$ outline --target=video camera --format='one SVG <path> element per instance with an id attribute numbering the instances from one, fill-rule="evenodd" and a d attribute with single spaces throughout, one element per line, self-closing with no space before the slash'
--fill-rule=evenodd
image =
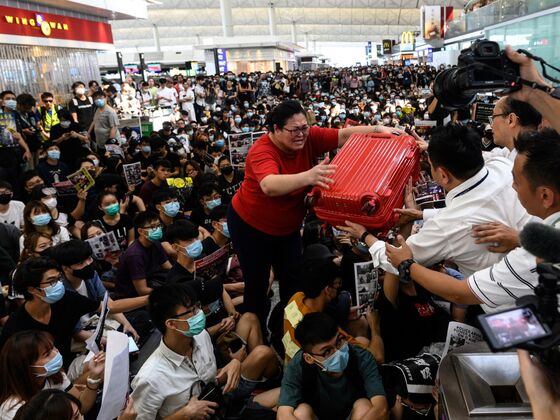
<path id="1" fill-rule="evenodd" d="M 516 308 L 478 316 L 478 320 L 490 347 L 494 351 L 502 351 L 514 347 L 536 352 L 545 366 L 554 371 L 560 370 L 560 313 L 558 309 L 558 293 L 560 293 L 560 253 L 558 248 L 560 243 L 560 230 L 540 223 L 529 223 L 520 234 L 521 244 L 525 249 L 538 258 L 547 261 L 536 265 L 539 276 L 538 283 L 534 290 L 534 294 L 521 297 L 516 300 Z"/>
<path id="2" fill-rule="evenodd" d="M 458 109 L 469 105 L 476 100 L 476 94 L 487 92 L 499 92 L 503 94 L 519 90 L 522 86 L 520 79 L 519 66 L 508 59 L 505 53 L 496 42 L 485 40 L 477 40 L 468 48 L 462 50 L 458 58 L 458 66 L 441 72 L 435 78 L 433 87 L 434 95 L 445 108 Z"/>

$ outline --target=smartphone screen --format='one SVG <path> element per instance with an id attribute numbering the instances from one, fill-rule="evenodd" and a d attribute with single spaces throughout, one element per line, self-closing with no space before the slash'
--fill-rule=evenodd
<path id="1" fill-rule="evenodd" d="M 498 313 L 479 316 L 479 320 L 483 329 L 490 341 L 491 347 L 499 350 L 509 348 L 525 342 L 545 337 L 551 334 L 548 326 L 542 322 L 531 307 L 522 307 L 500 312 Z"/>

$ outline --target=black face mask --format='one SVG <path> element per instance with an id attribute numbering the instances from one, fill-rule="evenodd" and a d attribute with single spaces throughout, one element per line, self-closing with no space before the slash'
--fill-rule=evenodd
<path id="1" fill-rule="evenodd" d="M 51 251 L 51 247 L 47 248 L 37 253 L 42 257 L 50 257 Z"/>
<path id="2" fill-rule="evenodd" d="M 82 268 L 77 270 L 73 270 L 73 275 L 84 280 L 88 280 L 94 277 L 95 273 L 95 270 L 93 266 L 93 263 L 90 264 Z"/>
<path id="3" fill-rule="evenodd" d="M 226 166 L 221 169 L 221 172 L 225 175 L 229 175 L 233 173 L 233 167 L 231 166 Z"/>
<path id="4" fill-rule="evenodd" d="M 12 197 L 12 193 L 4 193 L 0 194 L 0 205 L 5 205 L 9 203 L 11 201 Z"/>

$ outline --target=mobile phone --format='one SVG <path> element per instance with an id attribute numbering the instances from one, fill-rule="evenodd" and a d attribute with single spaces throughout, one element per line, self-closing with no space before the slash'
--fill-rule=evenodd
<path id="1" fill-rule="evenodd" d="M 487 314 L 478 316 L 478 320 L 492 350 L 497 351 L 509 349 L 523 343 L 547 337 L 551 335 L 550 327 L 543 322 L 542 319 L 532 306 L 527 305 L 523 307 L 518 307 L 495 313 Z"/>
<path id="2" fill-rule="evenodd" d="M 135 353 L 139 351 L 139 349 L 137 345 L 132 336 L 128 336 L 128 343 L 129 353 Z"/>

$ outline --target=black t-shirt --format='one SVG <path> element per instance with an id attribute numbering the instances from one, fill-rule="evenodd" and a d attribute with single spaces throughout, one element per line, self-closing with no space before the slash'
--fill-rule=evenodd
<path id="1" fill-rule="evenodd" d="M 70 100 L 68 104 L 68 108 L 71 113 L 77 113 L 78 123 L 80 127 L 80 131 L 87 131 L 92 123 L 95 111 L 92 97 L 88 97 L 84 100 L 75 97 Z"/>
<path id="2" fill-rule="evenodd" d="M 72 360 L 71 353 L 71 340 L 76 326 L 81 316 L 96 311 L 99 306 L 99 302 L 90 299 L 72 291 L 66 290 L 64 296 L 57 302 L 51 305 L 51 317 L 48 324 L 44 324 L 34 319 L 27 311 L 24 304 L 16 310 L 9 318 L 4 328 L 0 337 L 0 348 L 3 346 L 9 337 L 18 332 L 26 330 L 36 330 L 49 332 L 53 336 L 55 345 L 59 350 L 64 359 L 64 365 L 68 366 Z"/>
<path id="3" fill-rule="evenodd" d="M 232 181 L 228 182 L 224 175 L 220 175 L 218 179 L 218 183 L 220 190 L 222 202 L 224 204 L 229 204 L 235 193 L 239 189 L 244 178 L 243 174 L 234 169 Z"/>
<path id="4" fill-rule="evenodd" d="M 210 216 L 205 213 L 203 207 L 199 205 L 194 208 L 191 214 L 190 218 L 192 222 L 199 226 L 203 227 L 210 232 L 213 232 L 212 223 Z"/>
<path id="5" fill-rule="evenodd" d="M 59 160 L 56 165 L 52 165 L 48 163 L 46 159 L 43 159 L 37 166 L 37 171 L 47 186 L 51 186 L 53 183 L 58 182 L 66 181 L 67 177 L 70 173 L 67 165 L 63 162 Z"/>
<path id="6" fill-rule="evenodd" d="M 121 251 L 125 251 L 128 246 L 128 231 L 133 228 L 132 220 L 128 215 L 124 214 L 120 214 L 120 218 L 117 224 L 113 225 L 109 225 L 102 217 L 101 220 L 106 232 L 114 232 L 115 236 L 120 247 Z"/>
<path id="7" fill-rule="evenodd" d="M 449 315 L 433 303 L 429 294 L 416 285 L 417 295 L 412 297 L 399 291 L 398 300 L 398 307 L 396 308 L 389 302 L 381 290 L 375 305 L 380 314 L 380 326 L 385 348 L 385 358 L 386 362 L 405 359 L 416 355 L 423 347 L 435 342 L 445 342 L 448 324 L 450 320 Z"/>
<path id="8" fill-rule="evenodd" d="M 132 161 L 135 162 L 140 162 L 141 164 L 141 168 L 145 170 L 151 164 L 154 159 L 153 158 L 150 154 L 146 156 L 141 152 L 137 152 L 139 153 L 134 154 Z"/>
<path id="9" fill-rule="evenodd" d="M 78 169 L 77 161 L 88 154 L 89 150 L 85 147 L 80 139 L 71 137 L 57 144 L 62 154 L 61 155 L 60 160 L 66 164 L 71 172 Z M 72 131 L 79 133 L 81 129 L 79 124 L 72 121 L 68 128 L 64 128 L 59 124 L 54 125 L 51 129 L 50 134 L 50 139 L 55 140 L 59 138 L 64 134 L 69 133 Z"/>
<path id="10" fill-rule="evenodd" d="M 161 159 L 165 159 L 169 161 L 171 163 L 172 167 L 172 172 L 175 171 L 175 168 L 180 167 L 180 159 L 179 155 L 173 152 L 168 152 L 166 156 L 164 157 L 155 156 L 151 156 L 150 160 L 149 161 L 149 165 L 151 165 L 157 160 Z"/>
<path id="11" fill-rule="evenodd" d="M 220 248 L 218 244 L 216 243 L 212 237 L 207 237 L 202 241 L 203 249 L 203 254 L 205 255 L 209 255 L 219 250 Z"/>

